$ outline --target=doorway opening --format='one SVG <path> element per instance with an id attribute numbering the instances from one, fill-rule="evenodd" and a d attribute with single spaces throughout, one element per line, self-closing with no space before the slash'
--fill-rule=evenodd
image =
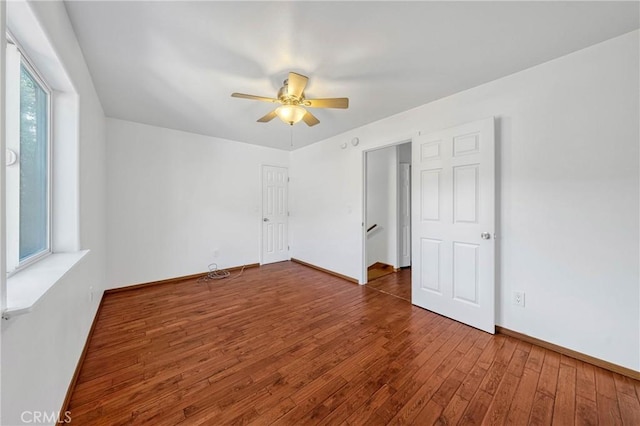
<path id="1" fill-rule="evenodd" d="M 411 295 L 411 142 L 404 142 L 364 152 L 364 192 L 363 283 L 379 290 L 410 301 Z"/>

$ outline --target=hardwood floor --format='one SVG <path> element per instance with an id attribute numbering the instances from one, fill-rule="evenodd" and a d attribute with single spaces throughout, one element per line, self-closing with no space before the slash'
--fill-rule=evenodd
<path id="1" fill-rule="evenodd" d="M 391 265 L 380 262 L 377 262 L 372 265 L 368 267 L 367 274 L 367 281 L 370 282 L 393 273 L 395 272 L 394 267 Z"/>
<path id="2" fill-rule="evenodd" d="M 366 286 L 405 300 L 411 302 L 411 268 L 403 268 L 393 273 L 379 278 L 374 281 L 369 281 Z"/>
<path id="3" fill-rule="evenodd" d="M 475 424 L 640 425 L 640 383 L 610 372 L 503 335 L 493 336 L 413 306 L 404 300 L 365 286 L 358 286 L 298 264 L 287 262 L 246 270 L 240 278 L 203 283 L 192 281 L 161 285 L 106 295 L 70 405 L 73 425 L 122 425 L 317 424 Z"/>

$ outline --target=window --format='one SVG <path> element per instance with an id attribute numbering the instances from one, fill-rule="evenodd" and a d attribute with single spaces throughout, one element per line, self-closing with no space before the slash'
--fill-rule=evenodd
<path id="1" fill-rule="evenodd" d="M 38 74 L 16 47 L 10 44 L 7 48 L 7 147 L 16 154 L 18 161 L 7 167 L 7 269 L 9 273 L 26 265 L 50 253 L 50 91 Z"/>
<path id="2" fill-rule="evenodd" d="M 6 25 L 7 35 L 5 63 L 0 76 L 5 82 L 3 95 L 5 99 L 4 122 L 6 148 L 16 154 L 7 153 L 8 164 L 5 168 L 5 194 L 4 215 L 6 219 L 5 240 L 6 280 L 0 280 L 0 308 L 5 318 L 26 313 L 78 263 L 90 250 L 81 250 L 80 235 L 80 183 L 79 179 L 80 139 L 80 97 L 69 74 L 36 16 L 29 1 L 19 0 L 7 5 Z"/>
<path id="3" fill-rule="evenodd" d="M 20 92 L 20 198 L 19 261 L 21 262 L 48 250 L 49 223 L 48 158 L 48 148 L 49 142 L 48 133 L 48 94 L 24 65 L 21 65 Z"/>

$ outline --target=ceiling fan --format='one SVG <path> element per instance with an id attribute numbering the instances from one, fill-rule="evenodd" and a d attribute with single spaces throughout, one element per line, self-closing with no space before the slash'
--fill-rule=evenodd
<path id="1" fill-rule="evenodd" d="M 303 107 L 314 108 L 336 108 L 347 109 L 349 101 L 348 98 L 339 98 L 305 99 L 304 90 L 307 84 L 308 77 L 290 71 L 288 78 L 283 82 L 283 86 L 279 90 L 276 98 L 271 98 L 245 94 L 241 93 L 232 93 L 232 97 L 282 104 L 279 107 L 257 120 L 259 122 L 268 122 L 277 116 L 287 124 L 292 125 L 302 120 L 309 126 L 313 126 L 319 123 L 319 120 L 310 112 Z"/>

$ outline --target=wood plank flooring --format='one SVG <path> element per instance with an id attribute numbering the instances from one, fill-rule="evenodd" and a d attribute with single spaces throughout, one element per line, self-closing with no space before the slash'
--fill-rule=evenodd
<path id="1" fill-rule="evenodd" d="M 640 425 L 639 382 L 503 335 L 493 336 L 416 307 L 406 301 L 366 286 L 358 286 L 298 264 L 286 262 L 247 270 L 237 279 L 200 283 L 195 280 L 106 295 L 70 405 L 73 425 L 206 425 L 239 424 L 264 425 L 348 424 L 367 425 L 397 424 L 442 425 L 460 424 L 555 425 Z"/>
<path id="2" fill-rule="evenodd" d="M 411 301 L 411 268 L 402 268 L 394 273 L 381 277 L 367 283 L 367 287 L 386 293 L 393 296 L 398 297 L 407 301 Z"/>
<path id="3" fill-rule="evenodd" d="M 367 268 L 367 281 L 370 282 L 393 273 L 395 272 L 394 267 L 391 265 L 380 262 L 377 262 Z"/>

